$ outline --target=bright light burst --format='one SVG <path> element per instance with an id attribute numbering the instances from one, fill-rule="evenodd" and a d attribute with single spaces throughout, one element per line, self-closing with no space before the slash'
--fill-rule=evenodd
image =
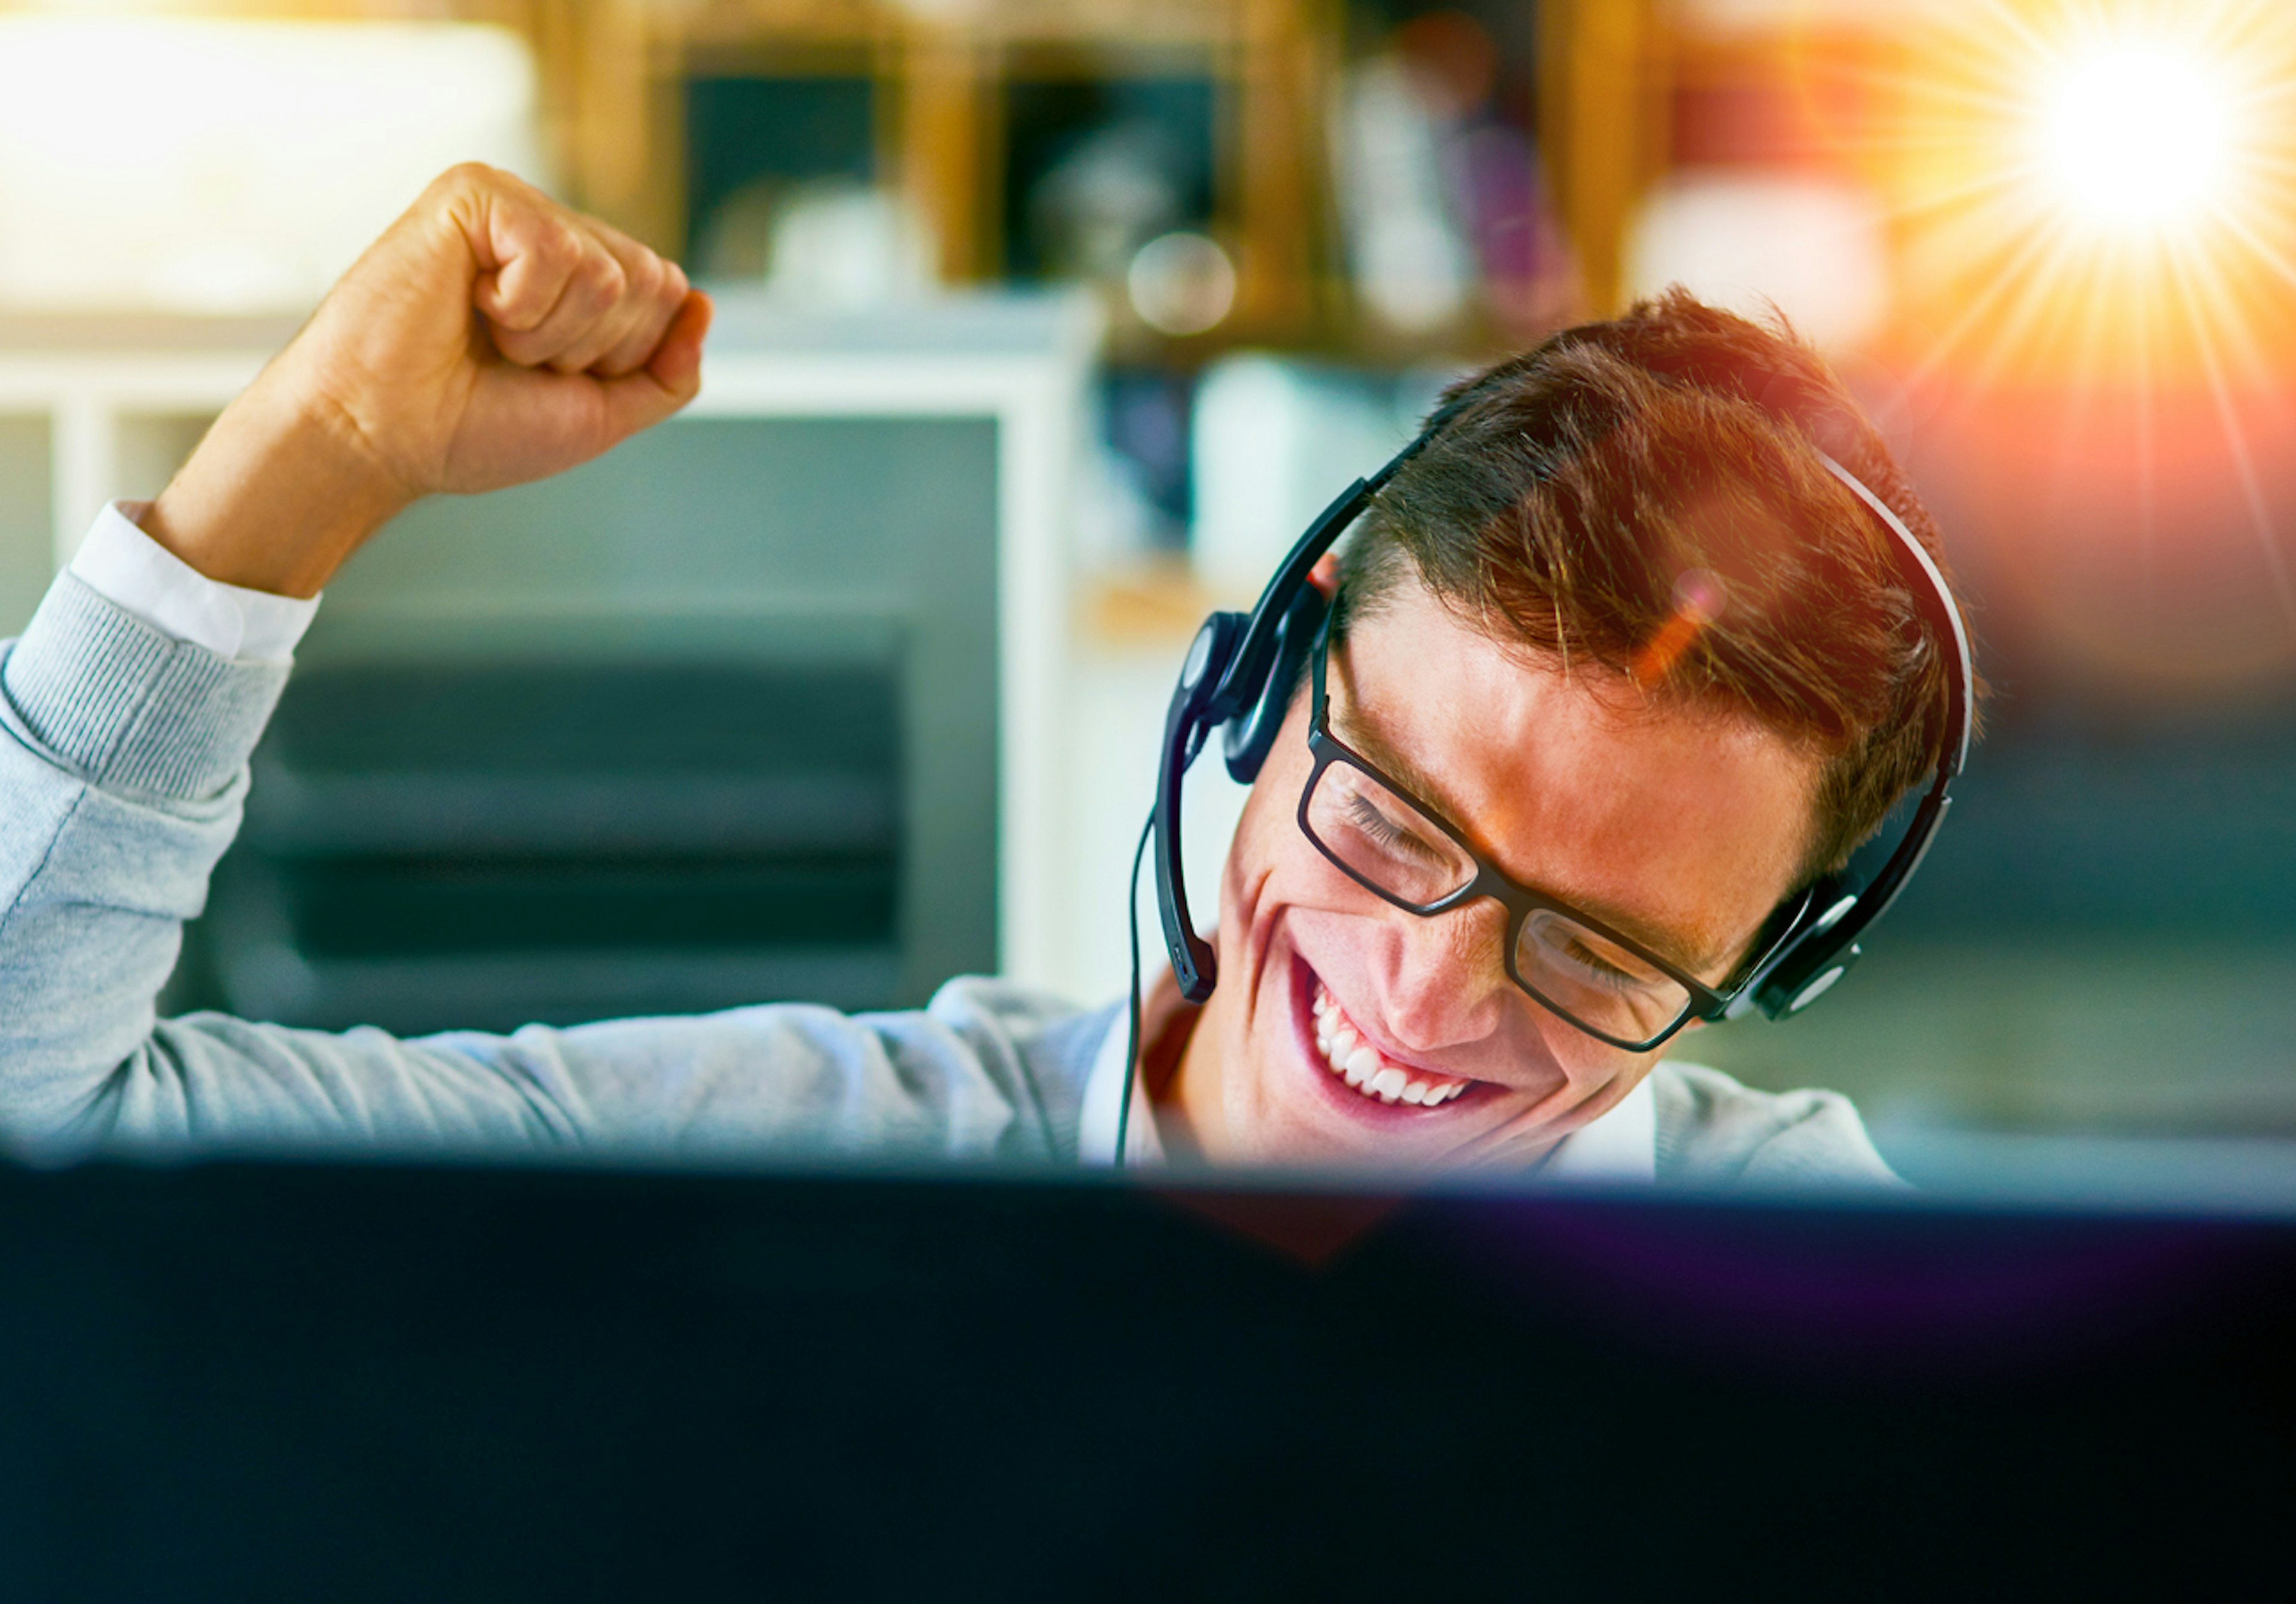
<path id="1" fill-rule="evenodd" d="M 1938 9 L 1881 89 L 1893 109 L 1876 166 L 1900 217 L 1908 298 L 1947 339 L 1939 360 L 1978 351 L 1988 368 L 2096 374 L 2207 364 L 2228 347 L 2251 352 L 2276 319 L 2296 340 L 2296 240 L 2290 92 L 2296 80 L 2296 8 L 2280 0 L 1975 0 Z"/>
<path id="2" fill-rule="evenodd" d="M 2070 54 L 2042 76 L 2035 95 L 2032 160 L 2049 196 L 2071 208 L 2079 218 L 2106 228 L 2144 230 L 2187 224 L 2232 200 L 2233 178 L 2246 132 L 2235 114 L 2239 78 L 2227 62 L 2209 58 L 2185 39 L 2109 40 Z"/>
<path id="3" fill-rule="evenodd" d="M 2148 550 L 2163 530 L 2185 522 L 2197 492 L 2228 491 L 2244 508 L 2284 622 L 2296 621 L 2296 581 L 2272 512 L 2289 477 L 2259 454 L 2291 435 L 2288 375 L 2296 370 L 2296 4 L 2288 0 L 1930 0 L 1882 51 L 1849 68 L 1859 122 L 1849 145 L 1887 203 L 1898 247 L 1897 293 L 1908 373 L 1916 384 L 1944 375 L 1964 398 L 2000 393 L 1996 453 L 2062 485 L 2086 483 L 2092 496 L 2126 495 L 2127 509 L 2110 508 Z M 2100 634 L 2125 636 L 2120 624 L 2100 619 Z M 2196 556 L 2180 530 L 2179 561 Z"/>

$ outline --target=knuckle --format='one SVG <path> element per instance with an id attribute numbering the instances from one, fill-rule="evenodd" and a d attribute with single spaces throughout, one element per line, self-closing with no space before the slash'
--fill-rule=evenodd
<path id="1" fill-rule="evenodd" d="M 601 252 L 589 257 L 584 264 L 583 273 L 586 284 L 601 300 L 610 303 L 619 299 L 628 288 L 627 277 L 622 266 L 611 257 Z"/>
<path id="2" fill-rule="evenodd" d="M 549 307 L 532 293 L 529 285 L 523 293 L 513 295 L 505 293 L 498 281 L 482 287 L 480 307 L 493 325 L 497 339 L 518 339 L 537 326 Z"/>
<path id="3" fill-rule="evenodd" d="M 503 175 L 487 164 L 474 160 L 466 160 L 451 166 L 433 182 L 432 190 L 441 192 L 469 195 L 497 188 Z"/>

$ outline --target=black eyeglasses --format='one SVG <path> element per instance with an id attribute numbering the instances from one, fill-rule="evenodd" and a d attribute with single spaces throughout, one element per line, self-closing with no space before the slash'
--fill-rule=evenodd
<path id="1" fill-rule="evenodd" d="M 1298 815 L 1300 829 L 1335 866 L 1382 899 L 1416 916 L 1434 917 L 1483 896 L 1496 899 L 1509 913 L 1505 962 L 1512 980 L 1535 1000 L 1581 1031 L 1618 1048 L 1644 1052 L 1660 1044 L 1693 1019 L 1720 1019 L 1738 989 L 1714 990 L 1597 919 L 1512 880 L 1437 812 L 1330 732 L 1326 682 L 1330 620 L 1328 613 L 1311 652 L 1314 694 L 1308 741 L 1315 765 L 1303 790 Z"/>

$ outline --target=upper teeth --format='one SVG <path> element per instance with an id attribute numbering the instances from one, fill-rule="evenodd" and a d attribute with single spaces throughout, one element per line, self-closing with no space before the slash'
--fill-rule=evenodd
<path id="1" fill-rule="evenodd" d="M 1373 1045 L 1364 1042 L 1324 988 L 1317 983 L 1312 1002 L 1317 1046 L 1332 1072 L 1362 1094 L 1385 1102 L 1433 1107 L 1456 1097 L 1466 1089 L 1468 1082 L 1412 1070 L 1387 1062 Z"/>

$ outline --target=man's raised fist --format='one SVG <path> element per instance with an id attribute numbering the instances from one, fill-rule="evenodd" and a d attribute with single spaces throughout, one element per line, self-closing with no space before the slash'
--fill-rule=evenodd
<path id="1" fill-rule="evenodd" d="M 301 332 L 225 414 L 144 522 L 153 536 L 212 577 L 286 593 L 312 594 L 358 543 L 409 503 L 430 493 L 488 491 L 545 477 L 579 464 L 677 411 L 695 395 L 711 307 L 676 265 L 606 225 L 566 209 L 514 176 L 472 163 L 443 174 L 343 276 Z"/>

